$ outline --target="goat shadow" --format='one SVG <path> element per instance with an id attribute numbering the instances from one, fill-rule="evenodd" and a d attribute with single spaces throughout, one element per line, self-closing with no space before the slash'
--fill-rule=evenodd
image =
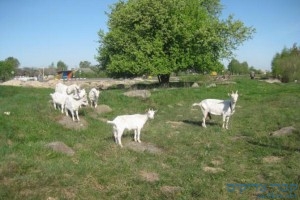
<path id="1" fill-rule="evenodd" d="M 124 131 L 123 135 L 122 136 L 121 140 L 124 138 L 132 138 L 130 139 L 134 140 L 134 132 L 128 131 Z M 109 141 L 115 141 L 115 139 L 112 130 L 110 133 L 111 135 L 104 138 L 104 140 Z"/>
<path id="2" fill-rule="evenodd" d="M 192 125 L 197 126 L 201 126 L 202 128 L 202 121 L 185 120 L 182 120 L 183 123 Z M 216 122 L 212 121 L 206 121 L 206 125 L 213 126 L 219 126 L 220 124 Z"/>
<path id="3" fill-rule="evenodd" d="M 293 152 L 295 151 L 300 152 L 300 148 L 294 147 L 285 146 L 281 145 L 277 145 L 267 144 L 252 140 L 247 140 L 248 143 L 252 145 L 263 147 L 271 148 L 276 149 L 280 149 Z"/>

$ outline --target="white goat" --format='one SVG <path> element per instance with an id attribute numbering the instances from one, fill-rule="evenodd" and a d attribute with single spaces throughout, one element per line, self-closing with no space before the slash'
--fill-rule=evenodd
<path id="1" fill-rule="evenodd" d="M 107 123 L 112 124 L 113 124 L 113 132 L 115 140 L 116 143 L 123 147 L 121 142 L 121 138 L 124 131 L 125 130 L 134 130 L 134 141 L 141 143 L 140 136 L 140 134 L 141 130 L 148 119 L 154 119 L 154 115 L 156 111 L 152 110 L 149 109 L 147 113 L 146 114 L 142 114 L 124 115 L 118 116 L 112 121 L 107 121 Z"/>
<path id="2" fill-rule="evenodd" d="M 81 89 L 78 94 L 77 97 L 75 94 L 74 99 L 80 100 L 78 99 L 82 99 L 84 103 L 84 104 L 81 105 L 88 105 L 88 103 L 87 94 L 85 89 Z"/>
<path id="3" fill-rule="evenodd" d="M 73 97 L 69 96 L 66 98 L 65 105 L 65 110 L 66 116 L 69 116 L 68 113 L 69 110 L 72 116 L 72 120 L 75 121 L 74 115 L 76 115 L 77 120 L 80 121 L 80 119 L 78 115 L 79 107 L 80 109 L 81 105 L 88 105 L 88 102 L 85 101 L 84 98 L 78 99 L 74 99 Z"/>
<path id="4" fill-rule="evenodd" d="M 70 94 L 74 92 L 74 93 L 76 96 L 79 92 L 80 88 L 77 84 L 73 84 L 68 86 L 62 83 L 57 83 L 55 88 L 55 92 L 59 92 L 65 94 Z"/>
<path id="5" fill-rule="evenodd" d="M 92 88 L 89 93 L 89 97 L 91 104 L 92 108 L 94 106 L 96 109 L 98 100 L 100 92 L 100 91 L 95 88 Z"/>
<path id="6" fill-rule="evenodd" d="M 202 125 L 204 127 L 206 127 L 205 121 L 207 116 L 209 116 L 211 118 L 210 114 L 217 115 L 222 115 L 223 119 L 223 123 L 222 127 L 228 129 L 228 124 L 230 116 L 234 114 L 235 110 L 236 103 L 238 99 L 238 91 L 234 92 L 236 93 L 232 92 L 231 94 L 227 94 L 232 98 L 229 100 L 207 99 L 204 100 L 199 103 L 194 103 L 193 106 L 200 106 L 201 110 L 203 114 L 203 118 Z"/>
<path id="7" fill-rule="evenodd" d="M 56 106 L 59 105 L 60 105 L 62 114 L 64 111 L 65 102 L 68 96 L 69 95 L 58 92 L 53 92 L 55 93 L 51 93 L 50 95 L 52 99 L 54 108 L 56 111 L 57 107 L 58 109 L 60 108 Z"/>

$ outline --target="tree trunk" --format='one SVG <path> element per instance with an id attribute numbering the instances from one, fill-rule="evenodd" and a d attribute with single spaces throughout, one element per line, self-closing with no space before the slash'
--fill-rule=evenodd
<path id="1" fill-rule="evenodd" d="M 160 74 L 156 77 L 158 77 L 158 80 L 161 85 L 163 85 L 167 86 L 169 84 L 170 74 Z"/>

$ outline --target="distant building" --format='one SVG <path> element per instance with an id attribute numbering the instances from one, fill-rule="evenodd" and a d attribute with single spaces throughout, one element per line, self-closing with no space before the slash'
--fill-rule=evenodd
<path id="1" fill-rule="evenodd" d="M 65 79 L 63 80 L 67 79 L 68 80 L 72 78 L 73 76 L 73 71 L 71 70 L 68 70 L 64 71 L 58 71 L 57 74 L 57 79 Z"/>

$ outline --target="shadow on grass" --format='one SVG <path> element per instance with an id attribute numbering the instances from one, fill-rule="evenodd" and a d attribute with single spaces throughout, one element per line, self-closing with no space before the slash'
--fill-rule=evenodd
<path id="1" fill-rule="evenodd" d="M 162 88 L 175 88 L 190 87 L 192 86 L 194 82 L 185 82 L 179 81 L 181 82 L 170 82 L 165 84 L 155 83 L 149 83 L 151 84 L 147 83 L 148 84 L 142 83 L 138 83 L 131 86 L 132 89 L 145 89 Z"/>
<path id="2" fill-rule="evenodd" d="M 247 143 L 257 146 L 270 148 L 283 150 L 290 151 L 295 151 L 300 152 L 300 148 L 294 147 L 285 146 L 281 145 L 274 145 L 270 144 L 262 143 L 258 141 L 254 141 L 254 140 L 249 139 L 245 141 L 249 142 Z"/>
<path id="3" fill-rule="evenodd" d="M 132 138 L 132 141 L 134 137 L 134 133 L 132 132 L 126 132 L 128 131 L 124 132 L 121 138 L 121 140 L 125 138 Z M 115 141 L 115 139 L 112 132 L 111 131 L 111 136 L 108 136 L 103 139 L 106 141 Z"/>
<path id="4" fill-rule="evenodd" d="M 188 124 L 196 126 L 201 126 L 202 128 L 202 121 L 198 121 L 186 120 L 182 120 L 182 122 Z M 206 121 L 206 125 L 209 126 L 219 126 L 219 123 L 214 122 L 210 121 Z"/>
<path id="5" fill-rule="evenodd" d="M 151 83 L 138 83 L 134 84 L 129 87 L 124 84 L 121 84 L 113 85 L 107 88 L 108 89 L 126 89 L 126 88 L 138 90 L 148 89 L 161 88 L 177 88 L 190 87 L 192 86 L 194 82 L 185 82 L 179 81 L 181 82 L 170 82 L 165 84 L 161 84 L 157 82 Z"/>

